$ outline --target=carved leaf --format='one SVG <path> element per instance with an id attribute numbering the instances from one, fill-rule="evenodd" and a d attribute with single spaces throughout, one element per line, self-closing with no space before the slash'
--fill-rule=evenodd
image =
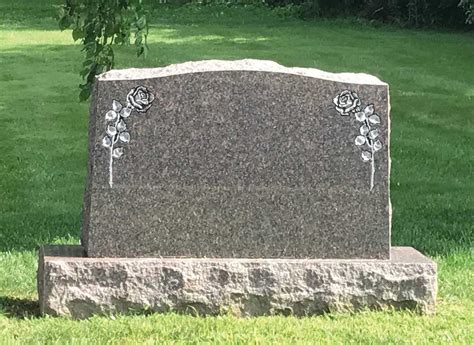
<path id="1" fill-rule="evenodd" d="M 118 115 L 114 110 L 111 110 L 106 113 L 105 118 L 107 121 L 111 121 L 116 119 Z"/>
<path id="2" fill-rule="evenodd" d="M 110 136 L 114 136 L 117 132 L 117 130 L 115 126 L 109 125 L 107 128 L 107 134 Z"/>
<path id="3" fill-rule="evenodd" d="M 369 121 L 370 123 L 376 125 L 374 124 L 379 124 L 380 122 L 380 117 L 376 114 L 373 115 L 369 117 Z"/>
<path id="4" fill-rule="evenodd" d="M 362 151 L 361 156 L 363 161 L 370 161 L 372 159 L 372 155 L 371 152 L 366 151 Z"/>
<path id="5" fill-rule="evenodd" d="M 121 103 L 115 100 L 113 100 L 112 105 L 113 110 L 118 113 L 122 108 L 123 107 Z"/>
<path id="6" fill-rule="evenodd" d="M 370 139 L 374 139 L 378 137 L 379 135 L 379 130 L 377 129 L 373 129 L 375 130 L 370 131 L 368 135 L 368 136 Z"/>
<path id="7" fill-rule="evenodd" d="M 365 107 L 364 112 L 367 117 L 371 116 L 374 112 L 375 108 L 374 109 L 374 104 L 370 104 Z"/>
<path id="8" fill-rule="evenodd" d="M 369 127 L 366 125 L 364 125 L 360 127 L 360 134 L 366 136 L 369 131 Z"/>
<path id="9" fill-rule="evenodd" d="M 120 132 L 124 131 L 126 128 L 126 123 L 122 120 L 121 119 L 117 125 L 117 130 Z"/>
<path id="10" fill-rule="evenodd" d="M 355 140 L 355 144 L 358 146 L 360 146 L 364 144 L 365 144 L 366 140 L 366 137 L 361 135 L 362 136 L 357 136 Z"/>
<path id="11" fill-rule="evenodd" d="M 123 154 L 123 148 L 119 147 L 113 150 L 112 155 L 115 158 L 120 158 Z"/>
<path id="12" fill-rule="evenodd" d="M 379 151 L 383 146 L 380 140 L 378 140 L 374 142 L 373 147 L 375 151 Z"/>
<path id="13" fill-rule="evenodd" d="M 119 138 L 122 142 L 127 143 L 130 141 L 130 136 L 129 132 L 122 132 L 121 134 L 120 132 Z"/>
<path id="14" fill-rule="evenodd" d="M 124 118 L 128 118 L 130 115 L 132 111 L 132 109 L 127 107 L 124 107 L 121 112 L 121 116 Z"/>
<path id="15" fill-rule="evenodd" d="M 361 122 L 365 121 L 366 120 L 366 116 L 364 112 L 357 112 L 355 115 L 356 119 Z"/>
<path id="16" fill-rule="evenodd" d="M 106 136 L 102 139 L 102 146 L 107 147 L 105 148 L 109 148 L 110 147 L 112 143 L 110 137 Z"/>

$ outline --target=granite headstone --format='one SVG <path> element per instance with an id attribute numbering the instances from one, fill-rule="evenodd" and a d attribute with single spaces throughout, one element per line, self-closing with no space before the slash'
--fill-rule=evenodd
<path id="1" fill-rule="evenodd" d="M 200 61 L 153 69 L 110 71 L 100 76 L 97 81 L 90 115 L 89 174 L 84 205 L 83 245 L 89 257 L 199 257 L 225 258 L 333 258 L 388 259 L 390 254 L 389 149 L 389 102 L 388 85 L 375 77 L 362 74 L 332 74 L 309 68 L 287 68 L 270 61 L 242 60 L 238 61 Z"/>
<path id="2" fill-rule="evenodd" d="M 109 314 L 143 310 L 162 312 L 170 310 L 212 315 L 223 312 L 246 316 L 285 314 L 303 316 L 335 311 L 387 308 L 408 308 L 431 314 L 435 307 L 437 288 L 437 264 L 410 247 L 390 247 L 389 154 L 389 103 L 388 86 L 375 77 L 362 74 L 332 74 L 313 69 L 287 68 L 270 61 L 243 60 L 193 62 L 156 69 L 111 71 L 100 76 L 96 83 L 90 119 L 88 181 L 85 196 L 82 246 L 48 245 L 40 247 L 37 280 L 40 309 L 42 313 L 83 318 L 96 314 Z"/>

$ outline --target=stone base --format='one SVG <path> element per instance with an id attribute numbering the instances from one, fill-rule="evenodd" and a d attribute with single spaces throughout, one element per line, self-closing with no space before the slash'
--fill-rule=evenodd
<path id="1" fill-rule="evenodd" d="M 339 260 L 283 259 L 131 258 L 86 258 L 82 246 L 48 246 L 41 248 L 38 273 L 38 288 L 41 313 L 84 318 L 94 314 L 102 314 L 150 311 L 183 311 L 210 315 L 222 313 L 230 313 L 245 316 L 288 314 L 303 316 L 323 313 L 328 311 L 357 310 L 364 308 L 378 309 L 388 307 L 415 309 L 427 314 L 434 311 L 437 288 L 437 265 L 414 249 L 407 247 L 392 247 L 390 260 Z"/>

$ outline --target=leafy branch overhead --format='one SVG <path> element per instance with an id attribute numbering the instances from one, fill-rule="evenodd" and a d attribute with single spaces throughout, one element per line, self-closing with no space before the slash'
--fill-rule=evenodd
<path id="1" fill-rule="evenodd" d="M 59 7 L 58 20 L 61 31 L 71 27 L 74 41 L 80 40 L 83 46 L 82 50 L 85 55 L 80 74 L 84 81 L 80 86 L 80 100 L 87 100 L 90 96 L 96 75 L 114 68 L 114 55 L 113 44 L 129 45 L 133 39 L 136 50 L 137 56 L 146 55 L 148 50 L 147 44 L 148 28 L 147 11 L 143 8 L 142 0 L 65 0 L 64 4 Z"/>
<path id="2" fill-rule="evenodd" d="M 466 22 L 468 24 L 474 24 L 474 0 L 460 0 L 459 4 L 458 6 L 463 8 L 465 11 L 467 17 Z"/>

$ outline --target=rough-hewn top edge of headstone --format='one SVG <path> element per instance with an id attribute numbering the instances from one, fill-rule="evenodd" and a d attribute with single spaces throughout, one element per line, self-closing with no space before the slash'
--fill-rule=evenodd
<path id="1" fill-rule="evenodd" d="M 377 85 L 388 85 L 376 77 L 368 74 L 360 73 L 332 73 L 312 68 L 301 68 L 295 67 L 291 68 L 283 66 L 275 62 L 267 60 L 244 59 L 232 61 L 220 60 L 213 60 L 193 61 L 177 64 L 175 64 L 160 68 L 143 68 L 139 69 L 135 68 L 108 71 L 98 76 L 98 80 L 104 81 L 115 80 L 138 80 L 170 76 L 183 74 L 224 71 L 255 71 L 292 74 L 345 83 L 354 84 Z"/>

